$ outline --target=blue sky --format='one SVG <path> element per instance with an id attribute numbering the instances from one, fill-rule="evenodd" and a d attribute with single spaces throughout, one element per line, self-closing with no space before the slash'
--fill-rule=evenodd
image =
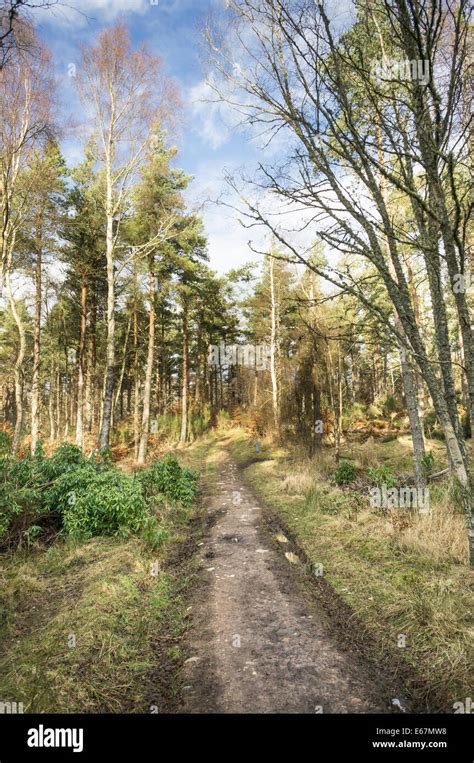
<path id="1" fill-rule="evenodd" d="M 139 45 L 145 41 L 153 52 L 162 57 L 167 73 L 178 82 L 184 109 L 184 124 L 174 142 L 180 150 L 175 163 L 195 178 L 188 191 L 189 204 L 201 205 L 205 199 L 218 197 L 224 187 L 223 170 L 256 163 L 256 151 L 241 132 L 229 128 L 219 115 L 219 109 L 203 102 L 206 72 L 206 54 L 202 36 L 202 29 L 210 13 L 222 7 L 222 0 L 158 0 L 158 4 L 145 0 L 69 0 L 71 5 L 80 9 L 80 14 L 68 6 L 60 6 L 51 10 L 40 9 L 34 13 L 40 36 L 52 51 L 58 82 L 61 119 L 66 121 L 69 116 L 77 120 L 80 107 L 73 80 L 69 73 L 72 64 L 79 65 L 79 46 L 81 42 L 90 43 L 99 32 L 121 18 L 126 21 L 134 44 Z M 239 224 L 235 214 L 209 202 L 202 210 L 208 236 L 211 266 L 221 273 L 256 257 L 246 246 L 249 235 Z M 67 161 L 70 166 L 81 158 L 82 138 L 73 130 L 70 135 L 65 134 L 61 144 Z"/>
<path id="2" fill-rule="evenodd" d="M 80 104 L 69 72 L 72 64 L 79 65 L 79 44 L 92 42 L 97 33 L 122 18 L 128 25 L 133 43 L 139 45 L 146 42 L 152 51 L 163 59 L 167 73 L 178 82 L 184 107 L 184 125 L 174 142 L 179 150 L 176 164 L 195 177 L 188 193 L 188 203 L 201 205 L 205 199 L 218 197 L 226 187 L 223 172 L 243 168 L 249 173 L 261 156 L 261 150 L 255 141 L 231 124 L 231 120 L 223 118 L 220 107 L 204 102 L 206 74 L 206 53 L 202 35 L 202 29 L 210 13 L 223 11 L 226 0 L 64 0 L 65 4 L 49 10 L 34 11 L 39 33 L 52 51 L 58 80 L 60 117 L 66 120 L 69 115 L 80 121 Z M 208 202 L 201 210 L 208 235 L 211 266 L 221 273 L 258 257 L 247 247 L 250 237 L 256 246 L 264 248 L 265 233 L 250 233 L 239 224 L 236 212 Z M 68 164 L 73 165 L 81 156 L 82 141 L 77 131 L 63 137 L 62 146 Z M 338 0 L 338 8 L 348 5 L 352 0 Z"/>

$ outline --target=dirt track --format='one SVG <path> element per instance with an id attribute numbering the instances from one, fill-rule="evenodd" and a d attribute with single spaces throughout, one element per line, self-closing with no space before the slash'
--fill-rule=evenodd
<path id="1" fill-rule="evenodd" d="M 294 565 L 284 557 L 285 545 L 280 550 L 264 522 L 261 508 L 248 487 L 243 484 L 237 467 L 227 456 L 220 473 L 217 493 L 206 500 L 207 511 L 218 518 L 200 547 L 201 579 L 192 603 L 193 624 L 188 644 L 189 657 L 184 666 L 182 711 L 194 713 L 232 712 L 359 713 L 393 711 L 391 690 L 373 667 L 335 638 L 323 609 L 310 602 L 303 592 Z"/>

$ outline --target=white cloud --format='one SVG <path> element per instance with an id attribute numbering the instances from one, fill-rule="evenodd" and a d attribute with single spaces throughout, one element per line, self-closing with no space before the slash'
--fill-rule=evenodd
<path id="1" fill-rule="evenodd" d="M 227 142 L 230 136 L 230 125 L 224 121 L 234 116 L 234 122 L 235 117 L 228 106 L 223 102 L 215 102 L 216 95 L 211 88 L 205 79 L 203 79 L 189 90 L 189 101 L 191 105 L 191 114 L 193 122 L 193 127 L 198 133 L 201 139 L 213 149 L 217 149 Z"/>
<path id="2" fill-rule="evenodd" d="M 75 26 L 80 28 L 92 21 L 98 21 L 105 24 L 113 22 L 122 14 L 133 13 L 144 14 L 150 11 L 159 11 L 168 15 L 176 15 L 184 12 L 202 0 L 58 0 L 57 4 L 49 8 L 38 8 L 32 11 L 37 14 L 38 21 L 43 21 L 51 25 L 64 26 Z M 222 0 L 209 0 L 210 5 L 219 4 Z"/>
<path id="3" fill-rule="evenodd" d="M 79 0 L 69 0 L 63 5 L 60 0 L 57 5 L 44 9 L 37 9 L 36 13 L 38 21 L 53 25 L 82 27 L 91 21 L 98 21 L 102 23 L 110 23 L 116 20 L 120 15 L 131 12 L 144 14 L 153 4 L 148 0 Z"/>
<path id="4" fill-rule="evenodd" d="M 216 159 L 200 162 L 195 171 L 196 180 L 191 184 L 186 195 L 188 204 L 196 209 L 203 219 L 207 236 L 211 268 L 222 274 L 233 268 L 239 267 L 250 261 L 259 260 L 258 256 L 252 251 L 248 244 L 250 239 L 259 248 L 264 246 L 263 240 L 266 232 L 246 229 L 240 224 L 238 211 L 229 205 L 239 206 L 238 202 L 225 180 L 222 162 Z M 234 172 L 237 168 L 235 164 L 226 170 Z M 219 205 L 218 200 L 226 202 Z"/>

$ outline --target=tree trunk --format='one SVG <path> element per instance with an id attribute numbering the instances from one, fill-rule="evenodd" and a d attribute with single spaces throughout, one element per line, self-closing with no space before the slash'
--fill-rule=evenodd
<path id="1" fill-rule="evenodd" d="M 95 288 L 93 284 L 91 292 L 89 316 L 89 326 L 87 348 L 87 364 L 85 388 L 85 400 L 84 404 L 85 420 L 85 426 L 86 432 L 90 434 L 93 428 L 95 404 L 95 388 L 96 346 L 96 318 L 97 312 Z"/>
<path id="2" fill-rule="evenodd" d="M 423 487 L 426 483 L 426 477 L 423 462 L 425 451 L 424 431 L 419 409 L 419 401 L 414 378 L 414 372 L 407 354 L 403 346 L 399 344 L 402 380 L 413 445 L 415 482 L 417 487 Z M 385 255 L 392 278 L 397 281 L 397 274 L 391 256 L 389 240 L 385 239 Z M 380 125 L 377 123 L 378 156 L 381 168 L 385 166 L 385 160 L 382 136 Z M 388 198 L 385 178 L 381 172 L 380 179 L 380 190 L 384 205 L 388 207 Z M 411 278 L 411 295 L 413 299 L 414 318 L 419 318 L 418 303 L 414 289 L 413 281 Z M 395 326 L 400 336 L 406 336 L 404 330 L 401 319 L 395 309 Z M 409 278 L 412 270 L 409 268 Z"/>
<path id="3" fill-rule="evenodd" d="M 23 389 L 22 378 L 23 364 L 26 348 L 26 334 L 24 324 L 20 314 L 17 308 L 13 294 L 11 282 L 11 268 L 7 266 L 5 277 L 8 297 L 11 311 L 18 330 L 19 340 L 19 347 L 15 363 L 14 370 L 15 401 L 16 409 L 16 416 L 14 434 L 12 448 L 13 453 L 16 454 L 20 446 L 23 420 Z"/>
<path id="4" fill-rule="evenodd" d="M 340 396 L 339 379 L 336 377 L 337 389 L 338 393 L 337 398 L 334 394 L 334 374 L 331 349 L 330 351 L 329 341 L 327 341 L 328 349 L 328 381 L 330 401 L 334 414 L 334 433 L 335 455 L 335 461 L 338 465 L 340 458 L 340 415 L 341 405 Z"/>
<path id="5" fill-rule="evenodd" d="M 133 417 L 134 425 L 134 455 L 135 459 L 138 459 L 140 434 L 139 427 L 140 388 L 139 359 L 138 317 L 137 310 L 137 289 L 136 276 L 135 279 L 135 289 L 133 313 L 133 326 L 134 348 L 134 413 Z"/>
<path id="6" fill-rule="evenodd" d="M 54 413 L 54 402 L 53 391 L 55 388 L 55 373 L 54 362 L 52 359 L 50 366 L 50 378 L 49 387 L 48 408 L 49 420 L 50 432 L 49 439 L 50 443 L 54 442 L 56 438 L 56 425 Z"/>
<path id="7" fill-rule="evenodd" d="M 55 393 L 56 403 L 56 437 L 59 437 L 61 414 L 61 376 L 58 365 L 56 373 L 56 383 L 55 387 L 56 395 Z"/>
<path id="8" fill-rule="evenodd" d="M 64 411 L 64 432 L 63 437 L 67 439 L 69 432 L 70 415 L 69 400 L 69 371 L 68 354 L 68 350 L 66 347 L 65 352 L 65 364 L 64 387 L 63 401 Z"/>
<path id="9" fill-rule="evenodd" d="M 337 464 L 340 460 L 341 438 L 342 434 L 343 410 L 342 378 L 341 354 L 339 342 L 338 345 L 338 354 L 337 377 L 337 397 L 335 401 L 335 458 Z"/>
<path id="10" fill-rule="evenodd" d="M 195 408 L 199 411 L 201 404 L 201 377 L 202 355 L 201 351 L 202 337 L 202 327 L 200 323 L 198 333 L 196 347 L 196 366 L 195 379 L 194 402 Z"/>
<path id="11" fill-rule="evenodd" d="M 253 397 L 253 403 L 254 407 L 256 407 L 258 402 L 258 380 L 257 357 L 257 351 L 255 347 L 255 361 L 254 374 Z"/>
<path id="12" fill-rule="evenodd" d="M 425 455 L 425 445 L 423 429 L 418 408 L 418 400 L 415 383 L 414 371 L 412 366 L 403 347 L 400 347 L 400 353 L 401 371 L 406 404 L 413 444 L 415 481 L 416 487 L 419 488 L 426 486 L 426 475 L 423 463 L 423 458 Z"/>
<path id="13" fill-rule="evenodd" d="M 78 352 L 78 375 L 77 398 L 76 440 L 76 444 L 82 451 L 84 444 L 84 428 L 83 424 L 84 414 L 84 362 L 86 335 L 87 319 L 87 285 L 84 279 L 81 286 L 81 310 L 80 333 Z"/>
<path id="14" fill-rule="evenodd" d="M 271 307 L 271 333 L 270 356 L 270 368 L 272 388 L 272 402 L 273 416 L 275 431 L 278 437 L 280 426 L 279 395 L 278 384 L 277 361 L 278 322 L 278 307 L 276 299 L 274 273 L 274 258 L 270 256 L 270 269 L 269 267 L 270 279 Z"/>
<path id="15" fill-rule="evenodd" d="M 101 450 L 109 446 L 110 438 L 111 422 L 115 377 L 115 283 L 114 262 L 113 199 L 113 186 L 111 160 L 111 145 L 109 145 L 109 153 L 107 158 L 106 171 L 107 194 L 106 207 L 107 224 L 106 229 L 107 290 L 107 331 L 106 354 L 106 366 L 101 429 L 99 439 L 99 443 Z"/>
<path id="16" fill-rule="evenodd" d="M 120 401 L 120 416 L 123 417 L 123 382 L 125 374 L 127 355 L 128 342 L 131 328 L 131 318 L 129 318 L 124 342 L 122 363 L 115 396 L 112 414 L 112 426 L 115 419 L 115 412 Z"/>
<path id="17" fill-rule="evenodd" d="M 41 244 L 42 234 L 42 220 L 40 214 L 37 222 L 36 239 L 35 288 L 35 307 L 34 330 L 33 363 L 31 401 L 31 452 L 34 456 L 36 450 L 39 438 L 40 422 L 40 373 L 41 351 L 41 318 L 42 296 L 42 248 Z"/>
<path id="18" fill-rule="evenodd" d="M 146 461 L 148 438 L 149 434 L 151 390 L 153 374 L 154 358 L 155 330 L 155 287 L 154 256 L 150 256 L 149 275 L 149 324 L 148 347 L 143 399 L 142 424 L 138 455 L 138 463 L 144 465 Z"/>
<path id="19" fill-rule="evenodd" d="M 181 423 L 180 444 L 186 443 L 188 434 L 188 348 L 189 344 L 188 329 L 188 307 L 186 298 L 183 299 L 183 311 L 182 328 L 183 332 L 182 355 L 182 383 L 181 406 Z"/>

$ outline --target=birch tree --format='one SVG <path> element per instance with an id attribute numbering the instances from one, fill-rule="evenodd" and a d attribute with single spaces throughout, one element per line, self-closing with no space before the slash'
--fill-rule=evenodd
<path id="1" fill-rule="evenodd" d="M 92 119 L 96 136 L 97 160 L 104 175 L 104 201 L 106 228 L 107 293 L 107 344 L 102 416 L 99 444 L 102 449 L 109 444 L 115 382 L 116 349 L 115 344 L 116 258 L 120 229 L 130 196 L 130 187 L 157 126 L 162 126 L 178 104 L 176 94 L 170 82 L 163 75 L 160 60 L 145 49 L 133 51 L 125 24 L 118 25 L 101 33 L 95 46 L 83 46 L 81 66 L 77 81 L 84 109 Z"/>
<path id="2" fill-rule="evenodd" d="M 21 50 L 23 53 L 29 51 L 34 55 L 34 47 L 32 38 L 25 38 L 21 31 L 22 24 L 31 20 L 28 16 L 29 9 L 45 8 L 43 9 L 51 8 L 57 5 L 57 0 L 0 0 L 0 69 L 7 65 L 11 57 L 14 57 L 15 51 Z"/>
<path id="3" fill-rule="evenodd" d="M 2 116 L 0 127 L 0 253 L 1 261 L 0 284 L 0 297 L 5 281 L 10 308 L 18 330 L 19 346 L 15 367 L 15 388 L 16 416 L 15 431 L 12 446 L 15 453 L 20 444 L 23 419 L 23 387 L 22 372 L 26 346 L 25 328 L 21 313 L 17 308 L 13 278 L 15 246 L 20 229 L 24 222 L 34 184 L 33 176 L 26 171 L 35 148 L 46 135 L 51 132 L 52 124 L 51 110 L 54 87 L 51 75 L 51 63 L 49 54 L 39 42 L 30 26 L 24 23 L 17 26 L 16 35 L 25 45 L 15 47 L 10 56 L 8 67 L 0 68 L 0 109 Z M 34 45 L 35 55 L 30 54 L 30 50 Z"/>

